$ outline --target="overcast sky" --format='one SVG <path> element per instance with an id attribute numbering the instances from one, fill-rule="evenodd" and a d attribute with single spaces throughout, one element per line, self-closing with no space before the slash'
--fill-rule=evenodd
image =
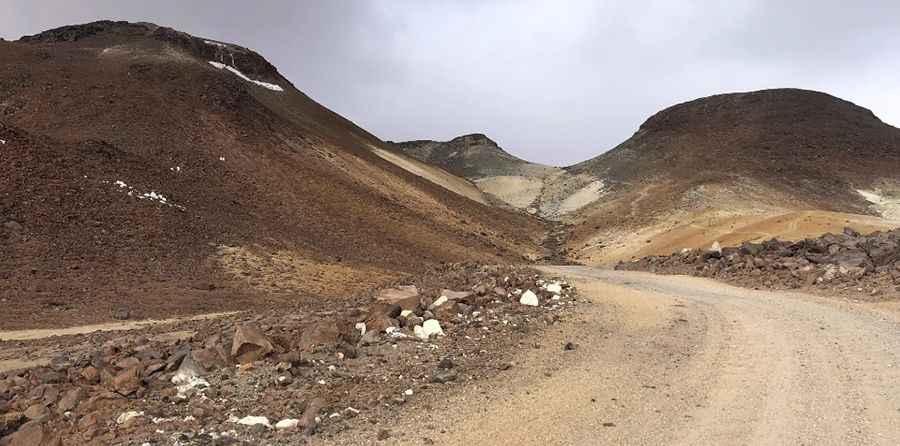
<path id="1" fill-rule="evenodd" d="M 427 139 L 446 140 L 465 133 L 484 133 L 521 158 L 562 166 L 591 158 L 628 138 L 647 117 L 666 106 L 711 94 L 779 87 L 800 87 L 828 92 L 873 110 L 881 119 L 896 126 L 900 121 L 900 1 L 794 1 L 738 0 L 701 2 L 670 0 L 633 2 L 571 1 L 339 1 L 248 1 L 0 0 L 0 36 L 11 39 L 61 25 L 104 19 L 149 21 L 197 35 L 247 46 L 260 52 L 303 92 L 386 140 Z"/>

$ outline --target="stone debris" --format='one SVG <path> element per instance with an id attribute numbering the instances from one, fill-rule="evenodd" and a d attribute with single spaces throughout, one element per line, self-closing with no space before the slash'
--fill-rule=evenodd
<path id="1" fill-rule="evenodd" d="M 746 242 L 738 247 L 722 247 L 716 243 L 708 250 L 684 250 L 668 256 L 651 256 L 629 262 L 620 262 L 615 268 L 627 270 L 642 270 L 660 273 L 687 274 L 724 280 L 748 287 L 775 289 L 804 289 L 825 294 L 849 295 L 870 300 L 900 295 L 900 229 L 863 235 L 847 227 L 841 234 L 826 234 L 819 237 L 793 242 L 773 239 L 759 243 Z"/>
<path id="2" fill-rule="evenodd" d="M 12 438 L 61 438 L 62 444 L 214 444 L 236 442 L 243 444 L 292 444 L 301 441 L 293 436 L 311 436 L 324 429 L 332 433 L 351 428 L 356 423 L 386 422 L 408 407 L 407 401 L 419 393 L 427 393 L 501 373 L 512 362 L 511 351 L 534 342 L 526 338 L 538 334 L 576 305 L 575 290 L 562 280 L 545 280 L 535 270 L 519 267 L 489 267 L 471 264 L 443 265 L 398 285 L 336 305 L 332 300 L 295 312 L 285 312 L 281 306 L 263 314 L 241 314 L 219 319 L 185 322 L 177 326 L 152 328 L 127 334 L 103 333 L 55 340 L 67 352 L 49 366 L 0 375 L 0 405 L 6 411 L 0 418 L 0 445 Z M 521 305 L 522 298 L 532 299 L 531 305 Z M 188 336 L 167 336 L 175 330 Z"/>

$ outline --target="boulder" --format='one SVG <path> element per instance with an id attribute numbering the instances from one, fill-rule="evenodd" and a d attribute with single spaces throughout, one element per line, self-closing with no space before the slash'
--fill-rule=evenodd
<path id="1" fill-rule="evenodd" d="M 376 301 L 384 303 L 399 305 L 404 310 L 415 310 L 419 304 L 420 298 L 418 290 L 415 286 L 397 286 L 399 287 L 385 289 L 378 291 L 375 295 Z"/>
<path id="2" fill-rule="evenodd" d="M 57 404 L 57 410 L 59 413 L 63 413 L 74 410 L 77 406 L 85 397 L 85 393 L 83 389 L 79 387 L 66 392 Z"/>
<path id="3" fill-rule="evenodd" d="M 232 345 L 231 355 L 239 364 L 245 364 L 260 360 L 275 349 L 269 340 L 260 330 L 253 326 L 249 325 L 238 325 L 236 328 Z"/>
<path id="4" fill-rule="evenodd" d="M 298 347 L 302 350 L 308 350 L 318 345 L 334 346 L 339 342 L 342 336 L 341 330 L 337 323 L 330 321 L 321 321 L 315 323 L 304 329 L 300 337 L 299 343 Z"/>
<path id="5" fill-rule="evenodd" d="M 441 292 L 441 296 L 451 301 L 460 301 L 467 302 L 467 299 L 473 295 L 473 291 L 455 291 L 447 289 L 443 289 Z"/>
<path id="6" fill-rule="evenodd" d="M 118 393 L 124 396 L 130 395 L 134 393 L 142 387 L 142 383 L 141 372 L 143 368 L 139 365 L 138 365 L 122 371 L 116 375 L 112 382 L 112 388 Z"/>
<path id="7" fill-rule="evenodd" d="M 22 425 L 12 436 L 3 439 L 8 441 L 8 443 L 3 443 L 9 446 L 61 446 L 62 442 L 58 432 L 55 432 L 43 423 L 34 421 Z"/>
<path id="8" fill-rule="evenodd" d="M 424 322 L 422 326 L 418 326 L 414 327 L 414 332 L 415 336 L 419 338 L 424 340 L 428 340 L 431 336 L 435 335 L 439 335 L 443 336 L 444 333 L 440 324 L 436 319 L 431 319 Z"/>
<path id="9" fill-rule="evenodd" d="M 539 306 L 539 301 L 537 295 L 529 289 L 522 293 L 519 300 L 520 304 L 528 306 Z"/>

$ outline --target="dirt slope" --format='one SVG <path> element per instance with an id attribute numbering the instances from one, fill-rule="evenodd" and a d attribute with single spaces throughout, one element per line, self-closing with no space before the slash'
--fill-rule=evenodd
<path id="1" fill-rule="evenodd" d="M 11 328 L 35 325 L 84 323 L 108 319 L 122 306 L 143 317 L 289 303 L 298 293 L 337 298 L 437 262 L 467 260 L 505 262 L 539 250 L 542 226 L 528 217 L 485 206 L 412 174 L 372 153 L 372 147 L 385 148 L 382 141 L 304 95 L 258 54 L 240 46 L 207 40 L 151 24 L 99 22 L 53 30 L 15 42 L 0 42 L 0 206 L 0 278 L 5 308 L 0 326 Z"/>

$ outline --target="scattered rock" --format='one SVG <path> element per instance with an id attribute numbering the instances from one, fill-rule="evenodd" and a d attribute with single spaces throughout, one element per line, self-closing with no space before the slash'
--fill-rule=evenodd
<path id="1" fill-rule="evenodd" d="M 284 419 L 279 421 L 275 425 L 275 430 L 281 430 L 294 429 L 300 425 L 300 419 Z"/>
<path id="2" fill-rule="evenodd" d="M 428 340 L 431 336 L 436 335 L 444 336 L 444 333 L 439 321 L 431 319 L 424 322 L 423 326 L 415 326 L 414 331 L 415 336 L 419 338 L 424 340 Z"/>
<path id="3" fill-rule="evenodd" d="M 536 294 L 530 290 L 526 290 L 528 291 L 523 292 L 519 300 L 520 304 L 528 306 L 539 306 L 539 302 L 538 298 Z"/>

